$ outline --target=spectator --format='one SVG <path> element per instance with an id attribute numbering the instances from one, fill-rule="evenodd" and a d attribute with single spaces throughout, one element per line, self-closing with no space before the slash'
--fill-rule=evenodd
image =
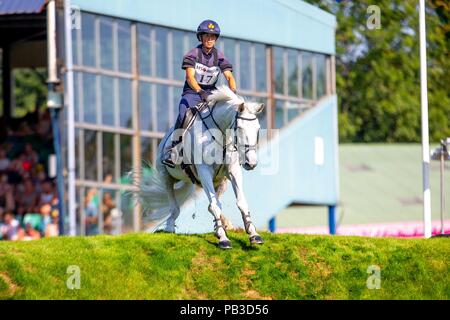
<path id="1" fill-rule="evenodd" d="M 13 241 L 19 240 L 23 231 L 20 226 L 20 225 L 19 221 L 15 218 L 13 212 L 11 211 L 6 211 L 3 215 L 3 223 L 0 228 L 0 233 L 3 239 Z"/>
<path id="2" fill-rule="evenodd" d="M 26 179 L 20 189 L 20 194 L 18 197 L 17 202 L 17 206 L 19 207 L 23 207 L 26 213 L 36 212 L 36 207 L 38 203 L 39 197 L 39 195 L 30 179 Z"/>
<path id="3" fill-rule="evenodd" d="M 98 202 L 97 188 L 93 188 L 88 190 L 85 201 L 85 215 L 86 235 L 94 235 L 98 234 L 98 205 L 97 200 Z"/>
<path id="4" fill-rule="evenodd" d="M 4 174 L 0 176 L 0 207 L 5 208 L 8 210 L 14 210 L 15 207 L 13 193 L 13 187 L 9 184 L 8 183 L 8 178 L 6 174 Z"/>
<path id="5" fill-rule="evenodd" d="M 32 227 L 31 223 L 27 223 L 25 226 L 25 230 L 21 230 L 19 233 L 19 240 L 26 240 L 24 241 L 32 240 L 36 240 L 41 238 L 41 235 L 39 231 Z"/>
<path id="6" fill-rule="evenodd" d="M 50 204 L 42 204 L 40 208 L 40 213 L 42 217 L 42 223 L 43 221 L 42 229 L 45 233 L 46 228 L 52 221 L 51 215 L 52 211 L 52 208 Z"/>
<path id="7" fill-rule="evenodd" d="M 111 213 L 112 213 L 112 211 L 116 206 L 112 198 L 111 193 L 107 192 L 103 194 L 103 202 L 102 200 L 103 205 L 103 209 L 104 229 L 104 233 L 109 234 L 113 233 L 112 232 L 112 226 L 113 228 L 112 221 L 113 217 Z"/>
<path id="8" fill-rule="evenodd" d="M 45 204 L 50 204 L 55 197 L 56 199 L 56 192 L 55 192 L 53 184 L 51 180 L 45 180 L 41 185 L 40 204 L 41 206 Z"/>
<path id="9" fill-rule="evenodd" d="M 11 162 L 10 161 L 7 157 L 6 155 L 6 151 L 2 148 L 0 150 L 0 171 L 4 171 L 8 170 Z"/>
<path id="10" fill-rule="evenodd" d="M 59 219 L 59 214 L 58 210 L 52 210 L 51 215 L 51 223 L 46 226 L 45 231 L 45 237 L 55 237 L 59 235 L 59 227 L 58 223 Z"/>
<path id="11" fill-rule="evenodd" d="M 31 143 L 26 143 L 25 146 L 23 154 L 24 154 L 24 162 L 26 166 L 30 168 L 29 170 L 33 167 L 38 163 L 38 156 L 36 152 L 35 152 Z"/>

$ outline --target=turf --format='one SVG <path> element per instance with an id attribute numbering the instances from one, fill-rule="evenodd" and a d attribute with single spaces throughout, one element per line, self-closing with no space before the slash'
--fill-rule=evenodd
<path id="1" fill-rule="evenodd" d="M 0 299 L 6 299 L 450 299 L 450 238 L 416 239 L 405 239 L 294 235 L 262 233 L 266 244 L 255 247 L 249 245 L 247 234 L 232 231 L 229 236 L 233 244 L 233 249 L 225 251 L 218 249 L 214 235 L 130 234 L 119 236 L 65 237 L 26 242 L 0 242 Z M 381 271 L 381 289 L 368 289 L 366 283 L 370 275 L 367 271 L 370 265 L 377 265 Z M 78 266 L 80 271 L 80 289 L 69 289 L 67 283 L 74 284 L 72 274 L 67 272 L 70 266 Z"/>

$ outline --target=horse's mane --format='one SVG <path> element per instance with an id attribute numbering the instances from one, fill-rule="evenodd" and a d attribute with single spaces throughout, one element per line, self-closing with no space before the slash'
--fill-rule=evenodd
<path id="1" fill-rule="evenodd" d="M 226 102 L 230 105 L 237 105 L 241 104 L 245 102 L 243 98 L 235 94 L 228 86 L 224 85 L 220 86 L 216 89 L 217 90 L 212 91 L 212 94 L 208 96 L 208 102 Z"/>

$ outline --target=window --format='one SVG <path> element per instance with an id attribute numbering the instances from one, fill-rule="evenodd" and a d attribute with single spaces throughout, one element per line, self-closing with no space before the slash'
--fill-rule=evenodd
<path id="1" fill-rule="evenodd" d="M 287 51 L 288 61 L 288 95 L 298 97 L 299 95 L 298 89 L 299 85 L 298 84 L 298 54 L 296 50 L 291 49 Z"/>
<path id="2" fill-rule="evenodd" d="M 145 82 L 141 82 L 139 87 L 140 115 L 140 124 L 141 130 L 151 131 L 153 128 L 152 120 L 153 118 L 152 111 L 151 106 L 152 108 L 151 97 L 151 85 Z"/>
<path id="3" fill-rule="evenodd" d="M 116 181 L 115 166 L 115 134 L 111 133 L 104 132 L 102 135 L 102 163 L 103 171 L 102 176 L 104 181 L 109 176 L 111 175 L 112 181 Z"/>
<path id="4" fill-rule="evenodd" d="M 273 50 L 274 60 L 273 67 L 274 65 L 275 88 L 275 92 L 280 94 L 284 94 L 284 79 L 285 75 L 284 64 L 283 53 L 283 49 L 278 47 L 274 47 Z"/>
<path id="5" fill-rule="evenodd" d="M 83 111 L 84 117 L 83 121 L 90 123 L 97 123 L 97 114 L 96 101 L 97 103 L 96 88 L 97 87 L 96 78 L 98 76 L 88 73 L 83 73 L 82 79 L 83 85 L 82 83 L 83 93 Z"/>
<path id="6" fill-rule="evenodd" d="M 308 99 L 313 99 L 313 62 L 312 55 L 309 53 L 302 53 L 302 88 L 303 98 Z"/>
<path id="7" fill-rule="evenodd" d="M 90 66 L 96 66 L 96 52 L 95 47 L 97 42 L 95 35 L 95 16 L 91 14 L 83 13 L 82 16 L 82 29 L 81 27 L 82 39 L 83 65 Z"/>
<path id="8" fill-rule="evenodd" d="M 132 91 L 131 80 L 125 79 L 119 79 L 119 106 L 120 112 L 119 123 L 121 127 L 128 128 L 132 128 L 132 116 L 133 112 L 132 99 Z"/>
<path id="9" fill-rule="evenodd" d="M 186 42 L 184 41 L 185 33 L 183 32 L 174 30 L 172 33 L 172 44 L 173 48 L 172 55 L 172 62 L 171 60 L 172 66 L 173 74 L 172 78 L 179 81 L 184 81 L 185 77 L 185 71 L 181 69 L 182 64 L 182 60 L 185 53 L 186 54 L 189 49 L 185 48 L 184 43 Z"/>
<path id="10" fill-rule="evenodd" d="M 156 46 L 155 50 L 156 54 L 156 77 L 164 78 L 168 78 L 168 28 L 155 27 L 156 39 Z"/>
<path id="11" fill-rule="evenodd" d="M 90 180 L 97 181 L 97 167 L 98 169 L 97 160 L 97 132 L 90 130 L 84 130 L 84 155 L 85 179 Z"/>
<path id="12" fill-rule="evenodd" d="M 114 120 L 115 108 L 115 93 L 117 93 L 114 87 L 115 78 L 107 76 L 101 76 L 101 123 L 105 125 L 114 126 L 115 122 Z"/>
<path id="13" fill-rule="evenodd" d="M 142 24 L 137 24 L 138 42 L 138 47 L 139 69 L 139 73 L 143 75 L 150 76 L 151 74 L 152 63 L 151 62 L 151 56 L 153 53 L 151 43 L 152 43 L 151 38 L 151 31 L 150 26 Z"/>
<path id="14" fill-rule="evenodd" d="M 100 58 L 101 62 L 100 64 L 101 68 L 106 69 L 110 69 L 110 70 L 114 69 L 114 51 L 113 47 L 114 43 L 113 30 L 113 20 L 108 18 L 99 18 L 100 28 Z"/>
<path id="15" fill-rule="evenodd" d="M 255 74 L 256 87 L 256 91 L 260 91 L 263 92 L 267 91 L 267 66 L 266 53 L 266 49 L 265 45 L 260 44 L 256 44 L 254 45 L 255 49 L 255 68 L 256 76 Z"/>
<path id="16" fill-rule="evenodd" d="M 120 19 L 117 23 L 118 33 L 118 51 L 119 59 L 118 63 L 119 71 L 125 72 L 130 74 L 132 69 L 131 66 L 131 23 Z"/>
<path id="17" fill-rule="evenodd" d="M 318 99 L 327 94 L 326 89 L 327 84 L 326 73 L 326 59 L 325 55 L 319 54 L 315 55 L 315 56 L 317 72 L 317 97 Z"/>
<path id="18" fill-rule="evenodd" d="M 239 51 L 240 55 L 240 69 L 239 73 L 240 77 L 240 88 L 244 90 L 253 90 L 252 79 L 252 75 L 253 71 L 252 64 L 251 43 L 243 41 L 240 41 Z"/>

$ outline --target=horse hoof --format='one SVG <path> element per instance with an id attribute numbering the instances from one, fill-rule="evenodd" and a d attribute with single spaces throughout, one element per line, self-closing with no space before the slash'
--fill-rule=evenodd
<path id="1" fill-rule="evenodd" d="M 231 243 L 230 241 L 226 240 L 224 241 L 220 241 L 218 245 L 220 247 L 218 248 L 225 249 L 230 249 L 232 248 Z"/>
<path id="2" fill-rule="evenodd" d="M 263 244 L 264 242 L 260 236 L 259 235 L 255 235 L 255 236 L 250 237 L 250 242 L 252 245 L 255 244 Z"/>

